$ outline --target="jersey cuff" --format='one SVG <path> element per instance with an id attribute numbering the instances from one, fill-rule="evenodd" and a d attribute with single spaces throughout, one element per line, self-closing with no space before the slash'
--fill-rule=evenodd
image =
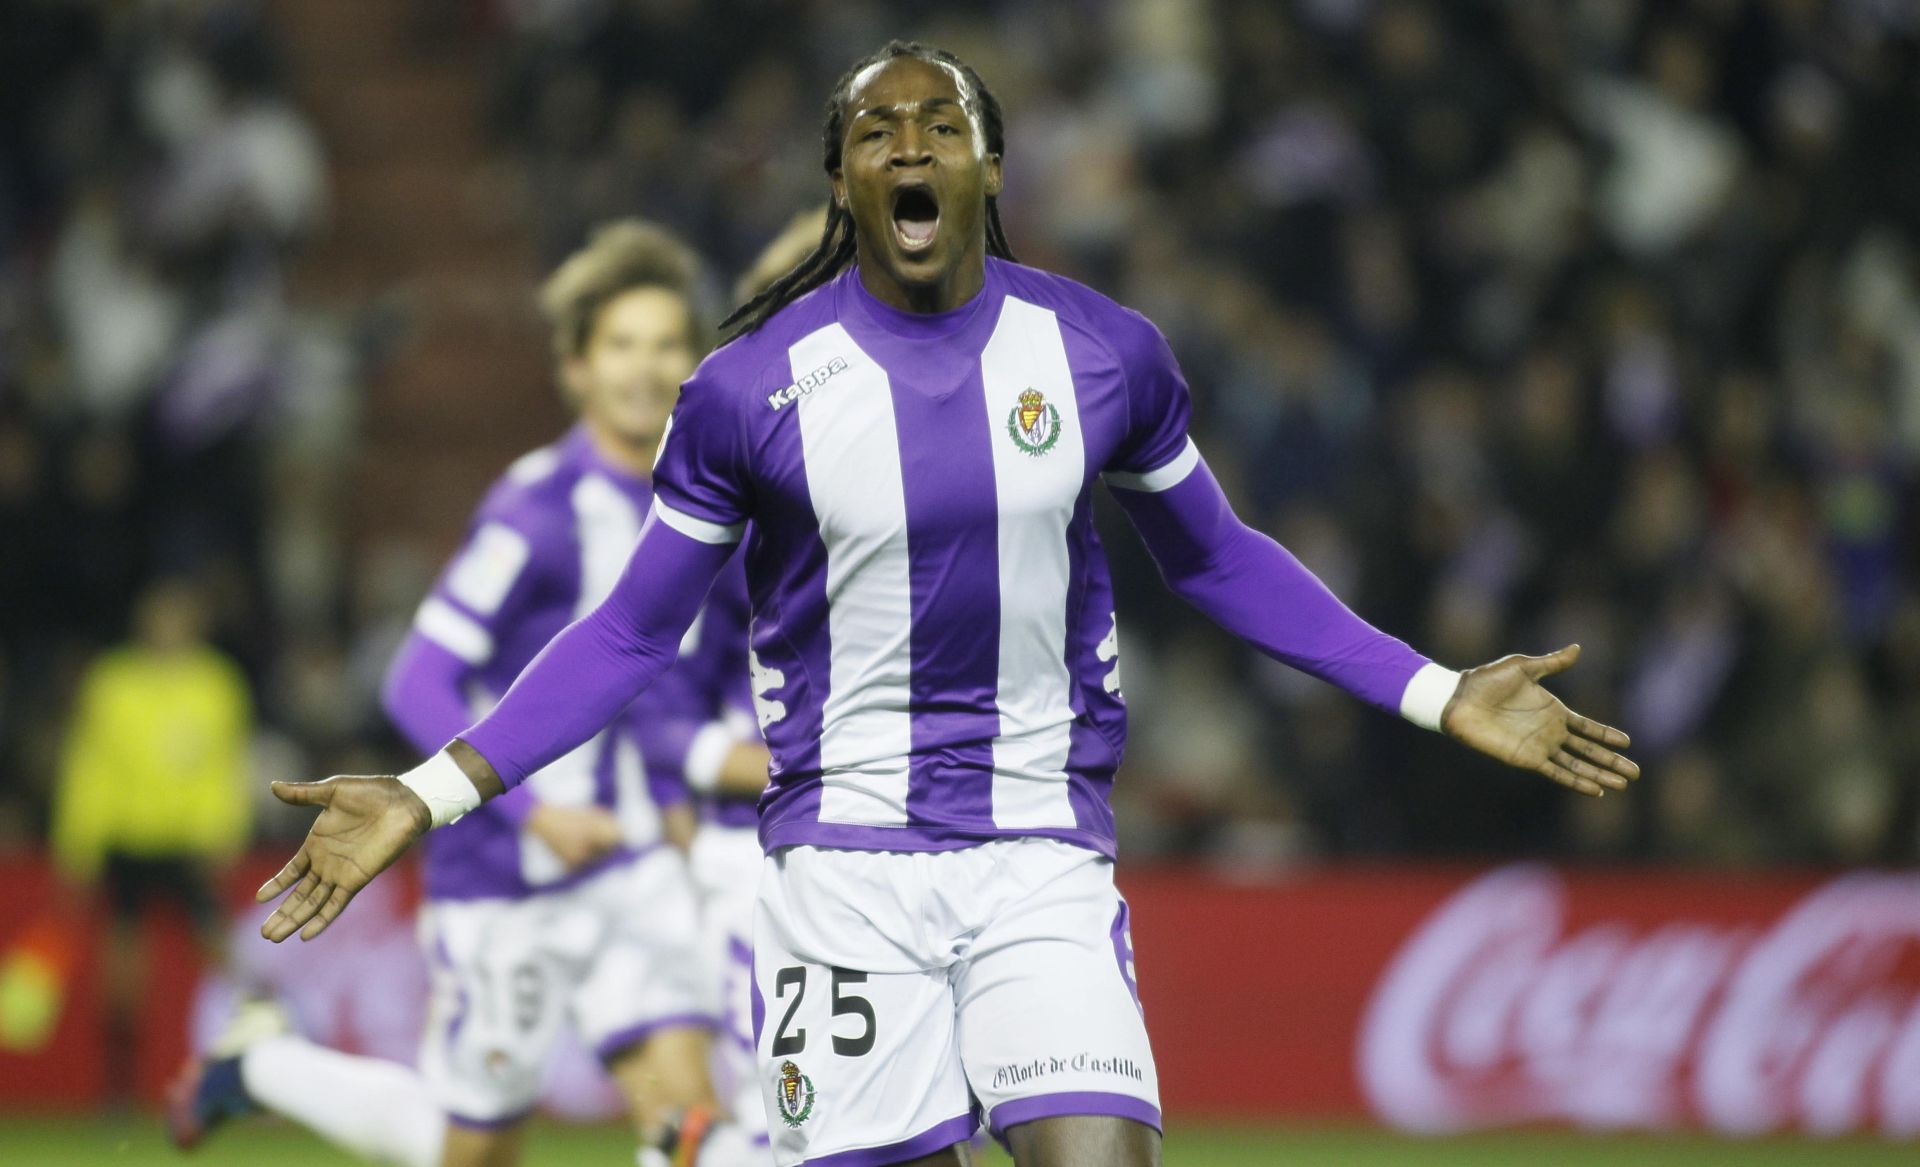
<path id="1" fill-rule="evenodd" d="M 1103 477 L 1110 487 L 1146 492 L 1161 492 L 1176 486 L 1192 473 L 1200 461 L 1200 454 L 1192 438 L 1188 437 L 1181 451 L 1170 461 L 1161 467 L 1141 473 L 1110 470 L 1104 473 Z"/>
<path id="2" fill-rule="evenodd" d="M 1408 681 L 1400 700 L 1400 713 L 1403 718 L 1427 730 L 1440 732 L 1442 715 L 1448 702 L 1457 690 L 1461 677 L 1459 673 L 1428 661 Z"/>
<path id="3" fill-rule="evenodd" d="M 663 523 L 682 534 L 701 542 L 717 545 L 737 543 L 744 533 L 745 523 L 725 525 L 698 518 L 669 506 L 656 495 L 652 504 L 654 511 Z"/>
<path id="4" fill-rule="evenodd" d="M 413 628 L 422 636 L 443 648 L 468 665 L 476 666 L 485 665 L 493 657 L 494 645 L 492 635 L 484 626 L 438 596 L 430 596 L 422 605 L 416 616 Z"/>

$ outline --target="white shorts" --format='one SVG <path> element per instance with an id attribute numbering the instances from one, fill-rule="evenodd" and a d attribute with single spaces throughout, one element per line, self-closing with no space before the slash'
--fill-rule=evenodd
<path id="1" fill-rule="evenodd" d="M 756 1068 L 751 1006 L 752 980 L 752 932 L 757 886 L 764 856 L 755 829 L 702 825 L 691 848 L 690 863 L 700 899 L 708 963 L 718 976 L 720 1023 L 713 1049 L 715 1089 L 738 1124 L 751 1135 L 764 1133 L 766 1120 Z"/>
<path id="2" fill-rule="evenodd" d="M 435 1098 L 455 1122 L 474 1127 L 510 1126 L 538 1102 L 549 1056 L 565 1022 L 603 1060 L 643 1041 L 658 1029 L 680 1025 L 712 1025 L 718 1001 L 701 946 L 695 896 L 685 861 L 678 852 L 662 846 L 629 863 L 617 865 L 572 887 L 516 900 L 432 901 L 422 909 L 419 928 L 431 975 L 429 1013 L 419 1066 Z"/>
<path id="3" fill-rule="evenodd" d="M 1041 838 L 1016 838 L 948 852 L 865 852 L 791 846 L 765 859 L 756 917 L 754 980 L 758 1065 L 776 1161 L 782 1166 L 895 1162 L 970 1139 L 983 1120 L 996 1137 L 1020 1122 L 1065 1115 L 1108 1115 L 1160 1126 L 1157 1079 L 1135 986 L 1126 906 L 1112 883 L 1112 862 L 1091 851 Z"/>

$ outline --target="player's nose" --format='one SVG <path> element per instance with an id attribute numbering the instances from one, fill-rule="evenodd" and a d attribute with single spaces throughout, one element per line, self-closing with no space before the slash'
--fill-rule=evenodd
<path id="1" fill-rule="evenodd" d="M 891 168 L 908 168 L 927 165 L 932 162 L 932 154 L 927 136 L 910 124 L 902 127 L 892 140 L 892 149 L 888 161 Z"/>

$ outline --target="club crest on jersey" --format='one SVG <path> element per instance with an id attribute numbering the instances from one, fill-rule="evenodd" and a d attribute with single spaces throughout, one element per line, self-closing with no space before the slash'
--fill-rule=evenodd
<path id="1" fill-rule="evenodd" d="M 781 1119 L 789 1127 L 797 1128 L 809 1118 L 814 1106 L 816 1094 L 810 1078 L 802 1073 L 795 1062 L 787 1059 L 780 1067 L 780 1077 L 776 1102 Z"/>
<path id="2" fill-rule="evenodd" d="M 1048 453 L 1058 441 L 1062 427 L 1058 409 L 1047 401 L 1038 390 L 1029 388 L 1020 394 L 1018 401 L 1008 417 L 1007 428 L 1012 441 L 1023 453 L 1037 457 Z"/>

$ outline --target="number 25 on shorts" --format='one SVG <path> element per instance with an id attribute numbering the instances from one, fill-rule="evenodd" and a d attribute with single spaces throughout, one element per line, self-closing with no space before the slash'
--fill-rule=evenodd
<path id="1" fill-rule="evenodd" d="M 877 1025 L 871 1001 L 847 990 L 847 986 L 864 984 L 868 978 L 865 973 L 835 967 L 829 970 L 833 1018 L 856 1017 L 861 1021 L 860 1033 L 851 1037 L 833 1033 L 832 1045 L 835 1055 L 858 1058 L 874 1048 Z M 776 1028 L 770 1052 L 775 1058 L 795 1056 L 806 1049 L 808 1034 L 805 1028 L 793 1028 L 792 1023 L 807 990 L 809 966 L 796 965 L 780 968 L 774 978 L 776 1002 L 785 1002 L 785 1009 Z"/>

